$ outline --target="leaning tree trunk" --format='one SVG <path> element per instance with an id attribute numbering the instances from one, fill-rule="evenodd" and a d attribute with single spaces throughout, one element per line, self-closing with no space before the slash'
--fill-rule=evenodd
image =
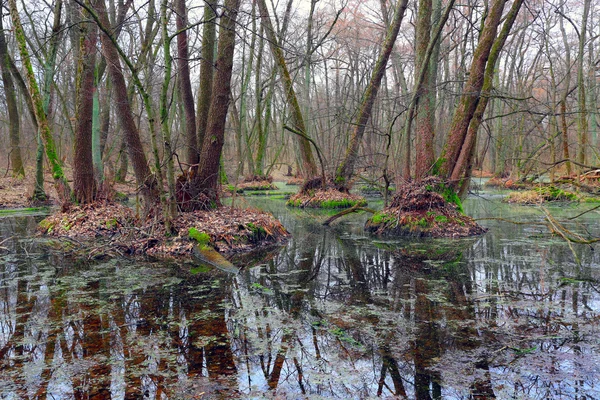
<path id="1" fill-rule="evenodd" d="M 20 141 L 20 123 L 15 90 L 14 85 L 10 71 L 10 64 L 6 41 L 2 21 L 0 17 L 0 66 L 7 106 L 9 125 L 10 153 L 10 158 L 13 174 L 15 176 L 25 177 L 25 173 L 21 154 Z"/>
<path id="2" fill-rule="evenodd" d="M 354 167 L 358 157 L 358 152 L 367 123 L 371 115 L 372 110 L 386 67 L 389 58 L 396 40 L 408 2 L 408 0 L 399 0 L 397 6 L 392 24 L 387 32 L 377 61 L 368 86 L 362 98 L 361 107 L 355 122 L 355 127 L 351 137 L 344 157 L 337 169 L 335 180 L 338 185 L 346 187 L 354 172 Z"/>
<path id="3" fill-rule="evenodd" d="M 490 99 L 496 65 L 503 47 L 515 21 L 524 0 L 515 0 L 509 12 L 505 18 L 505 21 L 498 37 L 494 42 L 490 52 L 485 71 L 483 84 L 481 92 L 481 97 L 469 126 L 465 141 L 457 162 L 450 177 L 451 182 L 463 181 L 459 189 L 459 193 L 464 197 L 470 179 L 472 159 L 475 148 L 477 133 L 481 124 L 485 110 Z"/>
<path id="4" fill-rule="evenodd" d="M 294 130 L 300 133 L 298 140 L 302 162 L 302 172 L 309 178 L 318 175 L 318 170 L 307 135 L 306 126 L 298 100 L 296 93 L 293 87 L 293 82 L 282 51 L 278 45 L 278 41 L 270 19 L 268 9 L 265 0 L 257 0 L 262 20 L 263 26 L 266 32 L 270 47 L 281 74 L 283 80 L 285 96 L 290 107 Z"/>
<path id="5" fill-rule="evenodd" d="M 224 142 L 225 124 L 230 101 L 231 81 L 235 43 L 235 33 L 236 21 L 240 0 L 225 0 L 223 7 L 224 9 L 221 18 L 215 73 L 206 132 L 200 158 L 199 169 L 195 184 L 196 190 L 206 195 L 214 205 L 219 205 L 218 189 L 219 163 Z"/>
<path id="6" fill-rule="evenodd" d="M 94 168 L 89 167 L 93 165 L 92 144 L 92 135 L 95 93 L 97 89 L 95 85 L 95 76 L 97 29 L 95 24 L 82 22 L 77 77 L 77 99 L 75 119 L 76 125 L 74 142 L 73 175 L 73 188 L 75 200 L 82 204 L 87 204 L 94 201 L 97 187 L 94 177 Z"/>
<path id="7" fill-rule="evenodd" d="M 457 162 L 466 140 L 468 128 L 479 102 L 484 79 L 485 69 L 492 46 L 495 40 L 506 0 L 494 0 L 486 20 L 476 48 L 473 57 L 467 81 L 463 89 L 463 93 L 454 114 L 447 140 L 439 160 L 439 171 L 435 171 L 448 180 L 457 166 Z M 450 184 L 456 188 L 459 182 L 453 182 Z"/>
<path id="8" fill-rule="evenodd" d="M 134 119 L 129 100 L 125 81 L 117 48 L 107 33 L 102 30 L 100 35 L 102 47 L 102 51 L 107 61 L 109 72 L 113 85 L 116 107 L 116 113 L 121 125 L 125 138 L 128 154 L 131 161 L 138 186 L 143 197 L 147 208 L 156 204 L 159 200 L 157 184 L 156 180 L 150 170 Z M 98 16 L 102 24 L 106 26 L 108 19 L 104 0 L 97 1 L 98 9 Z"/>
<path id="9" fill-rule="evenodd" d="M 40 133 L 45 145 L 46 155 L 51 166 L 55 186 L 59 200 L 64 205 L 70 204 L 70 199 L 71 191 L 63 170 L 62 162 L 57 155 L 53 137 L 44 110 L 44 105 L 27 47 L 25 35 L 21 22 L 17 7 L 16 0 L 8 0 L 12 22 L 16 40 L 18 45 L 29 86 L 29 90 L 35 109 L 35 113 Z"/>

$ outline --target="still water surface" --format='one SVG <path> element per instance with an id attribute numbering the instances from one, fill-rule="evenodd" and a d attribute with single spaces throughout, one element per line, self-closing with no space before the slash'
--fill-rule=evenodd
<path id="1" fill-rule="evenodd" d="M 592 246 L 575 245 L 571 247 L 537 227 L 494 221 L 482 221 L 491 230 L 482 237 L 460 240 L 391 240 L 369 237 L 361 231 L 366 216 L 354 215 L 326 228 L 319 225 L 327 214 L 287 209 L 283 200 L 256 198 L 242 201 L 273 212 L 294 235 L 286 246 L 232 260 L 242 270 L 236 275 L 196 264 L 120 259 L 96 261 L 54 251 L 43 239 L 31 237 L 41 216 L 16 216 L 0 219 L 0 240 L 5 248 L 0 254 L 0 398 L 113 399 L 248 398 L 339 398 L 484 399 L 583 399 L 600 398 L 600 258 Z M 503 205 L 494 197 L 468 199 L 466 212 L 477 217 L 498 216 L 526 221 L 540 221 L 543 215 L 534 208 Z M 600 235 L 599 213 L 591 212 L 578 220 L 582 223 L 572 228 Z M 551 213 L 563 217 L 580 213 L 590 205 L 554 207 Z"/>

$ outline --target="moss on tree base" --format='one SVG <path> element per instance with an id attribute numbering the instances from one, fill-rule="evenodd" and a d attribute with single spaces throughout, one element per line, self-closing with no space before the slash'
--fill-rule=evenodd
<path id="1" fill-rule="evenodd" d="M 40 222 L 38 229 L 44 235 L 74 239 L 90 257 L 99 257 L 112 254 L 149 255 L 165 258 L 193 256 L 194 247 L 198 244 L 212 247 L 218 252 L 227 254 L 251 251 L 261 247 L 280 243 L 286 240 L 289 234 L 282 224 L 270 214 L 252 209 L 235 209 L 224 207 L 212 210 L 180 213 L 171 224 L 176 234 L 167 235 L 162 217 L 157 216 L 143 220 L 136 218 L 132 209 L 119 203 L 98 203 L 82 207 L 73 207 L 69 212 L 53 214 Z"/>
<path id="2" fill-rule="evenodd" d="M 452 196 L 447 194 L 451 191 L 439 182 L 438 178 L 429 178 L 417 183 L 408 183 L 401 186 L 392 200 L 391 205 L 380 212 L 373 215 L 366 223 L 365 227 L 366 231 L 380 235 L 427 237 L 442 238 L 456 238 L 473 236 L 485 233 L 486 229 L 480 226 L 471 218 L 462 214 L 460 206 L 450 201 L 458 201 L 456 195 Z"/>

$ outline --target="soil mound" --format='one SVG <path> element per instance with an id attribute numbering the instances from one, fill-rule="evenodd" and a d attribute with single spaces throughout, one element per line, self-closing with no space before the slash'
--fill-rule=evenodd
<path id="1" fill-rule="evenodd" d="M 363 206 L 368 203 L 362 196 L 351 194 L 346 188 L 338 186 L 330 178 L 324 186 L 322 183 L 322 178 L 318 177 L 305 181 L 297 194 L 291 196 L 287 203 L 290 206 L 304 208 L 326 208 L 330 209 L 339 208 L 348 208 L 356 205 Z"/>
<path id="2" fill-rule="evenodd" d="M 389 207 L 374 215 L 366 222 L 365 229 L 369 232 L 381 235 L 408 236 L 444 238 L 455 238 L 472 236 L 484 233 L 486 229 L 480 226 L 471 218 L 463 214 L 459 198 L 436 177 L 431 177 L 418 182 L 409 182 L 398 187 L 396 194 L 393 198 Z"/>
<path id="3" fill-rule="evenodd" d="M 268 245 L 280 243 L 290 235 L 282 224 L 270 214 L 253 209 L 239 209 L 228 207 L 223 207 L 213 210 L 180 213 L 172 223 L 174 234 L 167 236 L 162 215 L 142 220 L 136 217 L 132 209 L 124 205 L 116 203 L 98 203 L 80 207 L 72 207 L 69 212 L 53 214 L 40 222 L 38 230 L 44 234 L 55 237 L 66 237 L 90 251 L 90 257 L 97 257 L 112 253 L 132 255 L 150 255 L 164 257 L 192 256 L 196 244 L 207 245 L 222 253 L 246 252 Z"/>
<path id="4" fill-rule="evenodd" d="M 265 190 L 263 191 L 272 190 L 278 190 L 278 188 L 273 182 L 273 178 L 270 176 L 266 176 L 252 175 L 244 178 L 243 182 L 237 185 L 237 189 L 247 190 L 258 191 Z"/>

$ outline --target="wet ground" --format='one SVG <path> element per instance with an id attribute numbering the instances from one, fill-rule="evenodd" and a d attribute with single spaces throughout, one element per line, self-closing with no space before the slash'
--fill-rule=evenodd
<path id="1" fill-rule="evenodd" d="M 392 240 L 366 236 L 361 229 L 367 215 L 354 215 L 326 228 L 318 223 L 332 214 L 285 208 L 285 200 L 258 197 L 236 200 L 272 211 L 294 235 L 286 246 L 232 260 L 241 270 L 236 275 L 201 265 L 123 259 L 89 260 L 58 252 L 44 239 L 32 238 L 39 215 L 12 215 L 0 219 L 0 324 L 0 399 L 32 398 L 148 398 L 152 399 L 209 398 L 371 398 L 461 399 L 473 398 L 528 399 L 600 399 L 600 257 L 591 245 L 569 245 L 536 226 L 515 225 L 499 221 L 482 221 L 491 230 L 482 237 L 459 240 Z M 466 212 L 475 217 L 499 217 L 539 222 L 544 215 L 535 208 L 501 204 L 495 195 L 467 200 Z M 599 214 L 595 211 L 578 218 L 570 228 L 600 236 Z M 566 218 L 593 207 L 591 205 L 551 207 L 553 215 Z"/>

